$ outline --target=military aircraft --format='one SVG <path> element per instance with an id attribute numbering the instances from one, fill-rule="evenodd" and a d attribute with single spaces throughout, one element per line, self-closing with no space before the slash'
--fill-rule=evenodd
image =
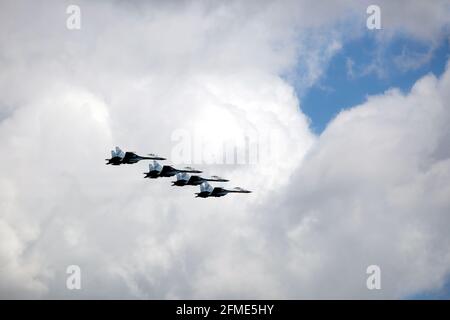
<path id="1" fill-rule="evenodd" d="M 109 159 L 104 159 L 109 162 L 105 163 L 107 164 L 116 165 L 127 164 L 131 164 L 136 163 L 141 160 L 167 160 L 154 154 L 148 154 L 148 156 L 140 156 L 133 152 L 124 152 L 118 147 L 116 147 L 115 150 L 111 150 L 111 158 Z"/>
<path id="2" fill-rule="evenodd" d="M 212 176 L 209 178 L 204 178 L 200 176 L 196 175 L 191 175 L 185 172 L 181 172 L 177 174 L 176 175 L 177 180 L 176 181 L 172 181 L 172 186 L 183 186 L 188 185 L 195 186 L 200 185 L 204 182 L 208 181 L 223 182 L 228 182 L 229 180 L 216 176 Z"/>
<path id="3" fill-rule="evenodd" d="M 163 166 L 156 161 L 152 161 L 154 162 L 149 164 L 149 171 L 145 173 L 144 172 L 145 176 L 144 178 L 153 178 L 153 179 L 161 177 L 171 177 L 177 175 L 175 174 L 184 173 L 202 173 L 202 171 L 197 170 L 190 167 L 187 167 L 183 169 L 177 169 L 171 166 L 167 165 Z"/>
<path id="4" fill-rule="evenodd" d="M 213 187 L 207 182 L 203 182 L 200 186 L 200 192 L 196 193 L 196 197 L 206 198 L 209 197 L 220 197 L 224 196 L 229 193 L 250 193 L 252 192 L 238 187 L 235 188 L 230 190 L 219 187 Z"/>

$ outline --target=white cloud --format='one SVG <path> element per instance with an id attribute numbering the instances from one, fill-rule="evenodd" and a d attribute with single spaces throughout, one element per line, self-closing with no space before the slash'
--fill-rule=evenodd
<path id="1" fill-rule="evenodd" d="M 446 228 L 450 222 L 448 213 L 450 205 L 448 184 L 450 169 L 449 153 L 441 154 L 448 149 L 449 133 L 447 126 L 450 115 L 448 88 L 450 84 L 450 73 L 448 69 L 441 80 L 430 75 L 419 80 L 409 94 L 404 95 L 396 90 L 389 91 L 382 95 L 369 98 L 365 104 L 343 112 L 329 125 L 296 173 L 287 189 L 295 188 L 295 192 L 281 191 L 282 196 L 271 210 L 283 213 L 285 224 L 281 229 L 290 248 L 286 255 L 292 266 L 291 281 L 305 284 L 296 293 L 294 289 L 291 296 L 320 297 L 401 298 L 419 291 L 438 287 L 443 284 L 450 268 L 450 257 L 446 249 L 450 241 Z M 377 294 L 367 290 L 363 281 L 365 268 L 372 264 L 380 265 L 383 273 L 383 291 Z M 295 274 L 297 269 L 308 270 L 304 276 Z M 281 218 L 277 216 L 267 219 L 272 223 Z"/>
<path id="2" fill-rule="evenodd" d="M 299 90 L 320 78 L 329 59 L 339 50 L 350 27 L 341 21 L 358 11 L 351 2 L 316 4 L 311 1 L 279 3 L 220 3 L 215 5 L 105 2 L 81 2 L 82 28 L 78 32 L 65 29 L 65 4 L 57 3 L 38 4 L 2 2 L 0 37 L 0 141 L 3 151 L 0 181 L 0 263 L 5 266 L 0 276 L 1 297 L 77 298 L 81 297 L 206 298 L 353 296 L 364 293 L 366 261 L 378 258 L 386 278 L 381 296 L 395 297 L 438 285 L 448 270 L 448 258 L 442 253 L 448 240 L 442 229 L 447 203 L 448 164 L 445 98 L 448 79 L 424 78 L 407 97 L 393 91 L 369 100 L 366 104 L 339 115 L 321 137 L 315 137 L 308 128 L 308 120 L 301 112 L 293 87 L 279 76 L 300 69 Z M 236 128 L 264 133 L 273 130 L 281 134 L 281 143 L 272 146 L 273 162 L 242 166 L 202 166 L 206 171 L 223 175 L 235 184 L 257 191 L 249 196 L 230 195 L 221 199 L 193 199 L 194 188 L 174 189 L 167 180 L 147 181 L 141 177 L 145 164 L 115 168 L 103 165 L 109 149 L 117 144 L 132 150 L 170 155 L 173 144 L 170 134 L 181 128 L 206 134 L 213 133 L 218 141 L 226 141 Z M 66 267 L 73 264 L 81 266 L 83 291 L 75 292 L 65 289 Z M 263 147 L 269 143 L 263 139 L 258 142 Z M 365 26 L 364 17 L 355 19 Z M 433 212 L 430 217 L 423 217 L 424 212 Z"/>

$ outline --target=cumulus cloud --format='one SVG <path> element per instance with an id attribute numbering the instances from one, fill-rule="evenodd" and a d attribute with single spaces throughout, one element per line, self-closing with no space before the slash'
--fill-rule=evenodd
<path id="1" fill-rule="evenodd" d="M 288 188 L 295 186 L 297 192 L 282 191 L 278 203 L 271 208 L 275 212 L 283 212 L 284 223 L 277 230 L 286 236 L 280 246 L 286 246 L 290 250 L 284 250 L 285 259 L 290 262 L 294 283 L 303 283 L 302 296 L 331 297 L 378 297 L 366 289 L 361 271 L 371 264 L 379 265 L 384 271 L 383 292 L 379 295 L 390 298 L 400 298 L 421 290 L 436 288 L 444 282 L 449 270 L 449 256 L 447 249 L 450 240 L 446 228 L 449 223 L 448 183 L 450 164 L 448 153 L 449 132 L 447 126 L 449 118 L 448 89 L 450 82 L 450 73 L 448 69 L 442 78 L 437 79 L 432 75 L 421 78 L 407 95 L 393 89 L 379 96 L 370 97 L 364 104 L 340 113 L 323 133 L 293 177 Z M 268 218 L 264 223 L 267 227 L 280 220 L 280 216 Z M 310 272 L 296 274 L 297 268 Z"/>
<path id="2" fill-rule="evenodd" d="M 0 264 L 0 297 L 6 298 L 215 298 L 399 297 L 439 285 L 448 271 L 448 238 L 444 233 L 448 209 L 448 128 L 448 71 L 440 80 L 430 76 L 420 80 L 410 93 L 388 92 L 340 114 L 319 138 L 311 132 L 293 87 L 286 79 L 295 80 L 301 92 L 320 78 L 330 58 L 338 51 L 356 23 L 365 26 L 365 4 L 303 1 L 201 4 L 197 3 L 81 2 L 82 30 L 68 31 L 65 26 L 67 3 L 2 2 L 0 13 L 0 141 L 3 153 L 0 180 Z M 270 151 L 266 160 L 244 165 L 197 164 L 200 169 L 230 178 L 232 183 L 257 191 L 248 196 L 201 200 L 193 198 L 194 188 L 173 189 L 166 180 L 146 181 L 140 176 L 146 164 L 114 168 L 103 165 L 109 149 L 116 145 L 141 153 L 154 152 L 171 157 L 175 144 L 173 133 L 180 129 L 202 137 L 212 136 L 217 144 L 207 140 L 202 144 L 202 157 L 217 151 L 217 145 L 255 132 L 259 148 Z M 378 263 L 383 269 L 383 289 L 377 296 L 365 289 L 365 266 Z M 82 271 L 82 291 L 66 290 L 66 266 L 78 264 Z M 433 19 L 429 19 L 429 30 L 437 28 Z M 416 29 L 403 24 L 412 34 Z M 282 77 L 295 70 L 296 76 Z M 278 139 L 270 141 L 272 131 Z"/>

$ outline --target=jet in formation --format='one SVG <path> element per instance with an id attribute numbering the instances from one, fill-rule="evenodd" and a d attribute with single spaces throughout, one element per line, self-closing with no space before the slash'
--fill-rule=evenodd
<path id="1" fill-rule="evenodd" d="M 136 163 L 142 160 L 166 160 L 166 158 L 160 157 L 154 154 L 148 154 L 148 156 L 140 156 L 138 155 L 134 152 L 124 152 L 118 147 L 116 147 L 115 150 L 111 150 L 111 158 L 109 159 L 105 159 L 107 162 L 108 160 L 107 165 L 112 164 L 110 165 L 132 164 Z"/>
<path id="2" fill-rule="evenodd" d="M 118 146 L 114 150 L 111 151 L 111 158 L 106 160 L 108 165 L 134 164 L 142 160 L 153 160 L 149 165 L 149 171 L 145 173 L 144 178 L 150 178 L 154 179 L 162 177 L 169 177 L 176 176 L 176 181 L 172 181 L 172 186 L 184 186 L 188 185 L 195 186 L 200 186 L 200 192 L 196 193 L 196 197 L 204 198 L 213 197 L 222 197 L 229 193 L 250 193 L 252 192 L 238 187 L 232 189 L 227 189 L 220 187 L 213 187 L 207 182 L 228 182 L 229 180 L 216 176 L 212 176 L 207 178 L 197 175 L 195 175 L 203 172 L 190 167 L 187 167 L 180 169 L 174 168 L 173 166 L 160 164 L 155 160 L 165 160 L 167 159 L 153 154 L 149 154 L 146 156 L 142 156 L 138 155 L 134 152 L 123 152 Z"/>
<path id="3" fill-rule="evenodd" d="M 143 174 L 145 174 L 144 178 L 151 178 L 153 179 L 161 177 L 171 177 L 181 173 L 201 173 L 203 172 L 190 167 L 186 167 L 183 169 L 177 169 L 169 165 L 162 165 L 157 162 L 158 161 L 152 161 L 154 162 L 149 164 L 149 171 L 145 173 Z"/>
<path id="4" fill-rule="evenodd" d="M 213 182 L 228 182 L 229 180 L 216 176 L 212 176 L 209 178 L 204 178 L 198 175 L 191 175 L 185 172 L 181 172 L 176 175 L 177 180 L 176 181 L 172 181 L 172 186 L 184 186 L 188 185 L 193 186 L 201 185 L 203 183 L 208 181 Z"/>
<path id="5" fill-rule="evenodd" d="M 237 187 L 233 189 L 227 189 L 220 187 L 213 187 L 207 182 L 203 182 L 200 186 L 200 192 L 196 193 L 196 197 L 204 198 L 211 197 L 221 197 L 226 195 L 229 193 L 251 193 L 251 191 L 243 189 L 239 187 Z"/>

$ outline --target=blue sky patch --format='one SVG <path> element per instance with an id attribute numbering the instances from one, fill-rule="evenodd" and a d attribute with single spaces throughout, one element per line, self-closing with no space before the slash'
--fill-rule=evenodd
<path id="1" fill-rule="evenodd" d="M 365 36 L 347 43 L 342 48 L 331 60 L 324 74 L 318 82 L 300 97 L 302 111 L 311 119 L 311 128 L 315 133 L 320 134 L 331 120 L 342 110 L 355 106 L 364 102 L 368 96 L 382 93 L 391 88 L 395 87 L 405 92 L 409 91 L 415 82 L 421 77 L 431 72 L 439 77 L 444 71 L 446 63 L 449 56 L 449 46 L 448 39 L 442 40 L 439 44 L 434 46 L 430 43 L 426 44 L 402 37 L 397 38 L 387 43 L 381 42 L 372 34 L 366 34 Z"/>

